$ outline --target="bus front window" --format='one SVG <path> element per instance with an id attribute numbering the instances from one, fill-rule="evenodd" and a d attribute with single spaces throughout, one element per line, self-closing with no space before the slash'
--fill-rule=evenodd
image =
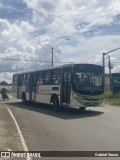
<path id="1" fill-rule="evenodd" d="M 97 92 L 101 93 L 99 92 L 103 91 L 103 75 L 101 74 L 94 73 L 78 72 L 74 72 L 72 82 L 72 86 L 73 90 L 79 93 L 83 93 L 83 92 L 87 94 L 91 92 L 97 93 Z"/>

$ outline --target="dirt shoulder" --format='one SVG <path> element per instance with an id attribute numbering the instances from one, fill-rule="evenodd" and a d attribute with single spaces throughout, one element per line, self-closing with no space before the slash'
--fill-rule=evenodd
<path id="1" fill-rule="evenodd" d="M 9 112 L 8 113 L 7 105 L 1 102 L 0 103 L 0 151 L 10 151 L 8 150 L 15 151 L 23 151 L 23 148 L 21 143 L 19 134 L 18 133 L 17 129 L 13 120 Z"/>

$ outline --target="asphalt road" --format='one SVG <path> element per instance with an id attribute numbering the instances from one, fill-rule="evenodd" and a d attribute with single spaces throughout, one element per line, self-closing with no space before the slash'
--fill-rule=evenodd
<path id="1" fill-rule="evenodd" d="M 120 151 L 120 107 L 105 105 L 104 107 L 88 108 L 85 112 L 81 112 L 76 109 L 63 109 L 59 112 L 54 112 L 49 105 L 39 104 L 30 104 L 24 105 L 20 102 L 12 102 L 12 100 L 6 104 L 14 115 L 22 132 L 24 138 L 26 143 L 29 150 L 34 151 Z M 89 158 L 80 158 L 83 159 L 91 159 Z M 74 158 L 68 158 L 72 160 Z M 64 159 L 63 157 L 59 159 Z M 93 159 L 95 158 L 90 158 Z"/>

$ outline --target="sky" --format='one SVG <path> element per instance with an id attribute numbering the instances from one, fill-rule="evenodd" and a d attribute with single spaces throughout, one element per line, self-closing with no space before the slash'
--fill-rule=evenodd
<path id="1" fill-rule="evenodd" d="M 120 47 L 120 0 L 103 0 L 105 1 L 97 0 L 0 0 L 0 72 L 1 70 L 0 78 L 0 82 L 4 80 L 11 84 L 12 80 L 13 73 L 20 72 L 30 70 L 39 69 L 51 66 L 51 58 L 52 48 L 53 46 L 54 61 L 54 65 L 59 65 L 64 63 L 62 62 L 72 62 L 93 63 L 97 64 L 102 65 L 102 53 L 107 52 L 116 48 Z M 111 72 L 120 72 L 120 50 L 115 51 L 110 54 L 111 59 L 111 63 L 113 67 Z M 106 73 L 108 69 L 108 55 L 105 56 Z M 36 61 L 23 61 L 25 60 L 38 60 Z M 8 60 L 10 59 L 18 59 L 16 60 Z"/>

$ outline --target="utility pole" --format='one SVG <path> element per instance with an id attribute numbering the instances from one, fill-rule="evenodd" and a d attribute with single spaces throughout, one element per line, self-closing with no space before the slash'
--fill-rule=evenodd
<path id="1" fill-rule="evenodd" d="M 65 41 L 70 39 L 68 38 L 65 39 L 59 43 L 54 47 L 52 45 L 52 47 L 48 45 L 47 45 L 45 41 L 43 41 L 52 51 L 52 57 L 51 66 L 53 66 L 53 56 L 54 56 L 53 52 L 55 48 L 56 48 Z"/>
<path id="2" fill-rule="evenodd" d="M 111 50 L 107 52 L 102 53 L 103 55 L 103 78 L 104 88 L 105 90 L 105 55 L 109 54 L 110 53 L 120 49 L 120 48 L 116 48 L 116 49 Z"/>
<path id="3" fill-rule="evenodd" d="M 54 53 L 53 53 L 55 48 L 56 48 L 65 41 L 70 39 L 68 38 L 65 39 L 59 43 L 54 47 L 49 45 L 43 40 L 41 41 L 43 42 L 47 45 L 46 46 L 50 48 L 52 52 L 51 53 L 52 55 L 51 66 L 53 66 L 53 59 Z M 35 36 L 33 37 L 40 38 L 36 36 Z"/>
<path id="4" fill-rule="evenodd" d="M 106 53 L 104 51 L 103 56 L 103 79 L 104 91 L 105 89 L 105 57 Z"/>
<path id="5" fill-rule="evenodd" d="M 55 48 L 51 47 L 52 53 L 52 59 L 51 66 L 53 66 L 53 49 Z"/>
<path id="6" fill-rule="evenodd" d="M 109 61 L 108 64 L 109 70 L 110 82 L 110 91 L 112 91 L 112 77 L 111 70 L 112 68 L 111 63 L 110 54 L 108 57 Z"/>

